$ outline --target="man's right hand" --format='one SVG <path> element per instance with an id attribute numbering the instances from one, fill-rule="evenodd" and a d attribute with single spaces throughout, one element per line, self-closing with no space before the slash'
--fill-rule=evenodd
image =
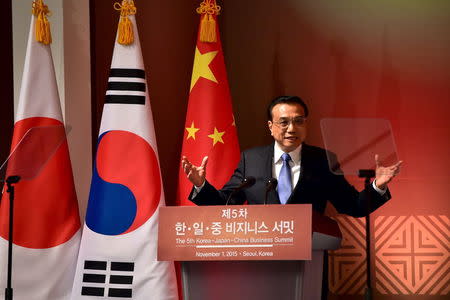
<path id="1" fill-rule="evenodd" d="M 187 176 L 188 180 L 192 182 L 196 187 L 198 187 L 202 186 L 205 181 L 206 173 L 206 167 L 208 159 L 207 155 L 204 157 L 200 166 L 196 166 L 191 163 L 185 156 L 182 156 L 182 167 L 184 171 Z"/>

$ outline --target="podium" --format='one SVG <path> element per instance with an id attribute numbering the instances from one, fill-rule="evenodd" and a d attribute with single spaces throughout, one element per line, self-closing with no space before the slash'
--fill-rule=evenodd
<path id="1" fill-rule="evenodd" d="M 184 300 L 226 300 L 230 299 L 237 300 L 272 300 L 276 299 L 309 300 L 321 300 L 324 251 L 339 248 L 342 236 L 337 223 L 333 220 L 313 211 L 310 204 L 287 205 L 204 206 L 192 207 L 161 207 L 159 219 L 158 260 L 168 260 L 181 261 L 181 271 Z"/>

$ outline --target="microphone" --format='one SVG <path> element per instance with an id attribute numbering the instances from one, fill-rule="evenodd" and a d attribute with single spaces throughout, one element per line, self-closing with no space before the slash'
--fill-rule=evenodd
<path id="1" fill-rule="evenodd" d="M 266 181 L 266 189 L 265 194 L 264 205 L 268 204 L 267 203 L 268 196 L 269 192 L 276 189 L 278 183 L 276 178 L 271 178 Z"/>
<path id="2" fill-rule="evenodd" d="M 238 193 L 239 192 L 252 186 L 256 183 L 256 181 L 255 177 L 250 176 L 245 178 L 244 178 L 242 182 L 238 187 L 234 189 L 232 193 L 230 193 L 229 197 L 228 197 L 225 205 L 229 205 L 228 204 L 232 197 Z"/>

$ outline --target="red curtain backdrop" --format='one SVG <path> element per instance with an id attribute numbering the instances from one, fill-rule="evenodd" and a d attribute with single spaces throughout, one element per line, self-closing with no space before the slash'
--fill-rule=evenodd
<path id="1" fill-rule="evenodd" d="M 305 99 L 310 108 L 308 143 L 321 146 L 322 140 L 319 123 L 323 117 L 364 117 L 383 118 L 391 121 L 399 158 L 405 161 L 402 172 L 390 186 L 393 198 L 373 215 L 374 286 L 378 299 L 399 299 L 413 295 L 419 299 L 443 299 L 449 295 L 449 250 L 448 245 L 450 208 L 448 199 L 450 178 L 448 149 L 450 145 L 450 108 L 450 2 L 437 0 L 383 1 L 325 1 L 272 0 L 248 1 L 229 0 L 217 2 L 223 7 L 219 23 L 241 150 L 270 142 L 271 138 L 266 127 L 265 108 L 270 99 L 281 94 L 296 94 Z M 146 69 L 150 70 L 149 82 L 163 177 L 168 204 L 175 205 L 177 178 L 187 105 L 198 21 L 195 9 L 200 1 L 175 0 L 166 2 L 141 2 L 137 18 L 142 28 L 140 35 Z M 102 53 L 110 53 L 116 29 L 107 21 L 114 13 L 109 2 L 95 1 L 93 5 L 94 44 L 92 60 L 96 62 L 93 71 L 96 94 L 93 105 L 102 108 L 107 66 L 111 60 Z M 361 299 L 361 289 L 348 289 L 343 282 L 350 282 L 360 287 L 365 284 L 352 275 L 362 274 L 365 270 L 356 268 L 345 270 L 334 269 L 330 282 L 333 299 Z M 362 219 L 345 220 L 341 222 L 345 233 L 350 227 L 359 229 L 349 233 L 347 241 L 357 254 L 364 250 L 354 242 L 363 238 Z M 342 263 L 359 264 L 355 255 L 351 260 Z M 351 179 L 356 185 L 362 186 L 358 179 Z"/>

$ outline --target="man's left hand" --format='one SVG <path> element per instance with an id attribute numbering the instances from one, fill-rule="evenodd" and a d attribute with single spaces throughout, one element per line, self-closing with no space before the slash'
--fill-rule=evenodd
<path id="1" fill-rule="evenodd" d="M 376 169 L 376 174 L 375 183 L 377 187 L 383 190 L 386 189 L 387 185 L 395 176 L 399 174 L 401 165 L 402 165 L 403 161 L 399 161 L 395 164 L 390 166 L 384 167 L 380 164 L 379 157 L 376 153 L 375 157 Z"/>

